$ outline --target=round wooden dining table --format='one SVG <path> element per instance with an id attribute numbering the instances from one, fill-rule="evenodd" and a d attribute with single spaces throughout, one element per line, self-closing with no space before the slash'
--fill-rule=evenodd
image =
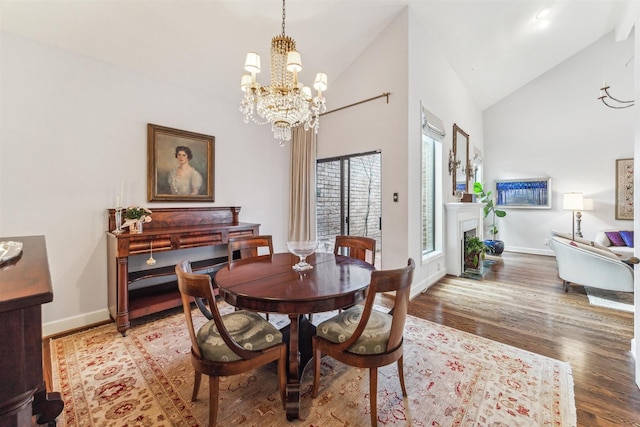
<path id="1" fill-rule="evenodd" d="M 224 267 L 217 272 L 214 279 L 219 289 L 219 293 L 227 302 L 236 307 L 261 312 L 279 313 L 288 315 L 290 323 L 283 331 L 285 337 L 288 341 L 288 360 L 286 394 L 286 415 L 288 420 L 299 419 L 300 403 L 300 383 L 303 369 L 312 356 L 311 338 L 315 333 L 315 326 L 303 315 L 313 313 L 326 312 L 353 305 L 364 299 L 370 280 L 371 272 L 375 268 L 370 264 L 357 259 L 330 253 L 315 253 L 307 258 L 307 262 L 312 265 L 314 269 L 298 272 L 291 267 L 299 261 L 298 257 L 288 253 L 278 253 L 236 261 L 233 265 Z"/>

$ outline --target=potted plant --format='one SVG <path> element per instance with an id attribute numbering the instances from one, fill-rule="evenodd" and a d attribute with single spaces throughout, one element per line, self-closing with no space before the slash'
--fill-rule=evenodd
<path id="1" fill-rule="evenodd" d="M 151 214 L 152 213 L 149 209 L 135 205 L 130 205 L 132 206 L 127 207 L 124 213 L 125 222 L 122 227 L 128 226 L 130 230 L 130 233 L 142 233 L 142 227 L 143 223 L 152 221 Z"/>
<path id="2" fill-rule="evenodd" d="M 499 255 L 504 251 L 504 241 L 496 239 L 498 232 L 496 225 L 496 216 L 501 218 L 506 216 L 506 212 L 502 210 L 496 209 L 494 203 L 491 191 L 485 192 L 483 185 L 479 182 L 474 182 L 474 192 L 476 195 L 479 202 L 484 203 L 484 219 L 491 215 L 491 225 L 488 232 L 492 235 L 492 239 L 486 240 L 484 243 L 492 254 Z"/>
<path id="3" fill-rule="evenodd" d="M 476 236 L 466 237 L 464 244 L 464 255 L 465 253 L 464 262 L 466 267 L 473 269 L 478 269 L 483 258 L 487 248 L 485 244 Z"/>

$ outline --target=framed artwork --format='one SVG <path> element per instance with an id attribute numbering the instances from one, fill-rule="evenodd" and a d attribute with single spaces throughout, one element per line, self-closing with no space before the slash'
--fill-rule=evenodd
<path id="1" fill-rule="evenodd" d="M 509 180 L 500 180 L 496 181 L 496 199 L 495 203 L 496 207 L 505 208 L 551 209 L 551 179 L 547 177 L 545 178 L 517 179 Z"/>
<path id="2" fill-rule="evenodd" d="M 616 195 L 615 218 L 618 220 L 633 220 L 634 214 L 634 194 L 634 182 L 633 178 L 634 168 L 633 162 L 635 161 L 632 158 L 628 159 L 616 159 Z"/>
<path id="3" fill-rule="evenodd" d="M 212 136 L 150 124 L 148 124 L 148 180 L 147 185 L 148 201 L 189 202 L 214 202 L 214 160 L 215 138 Z"/>

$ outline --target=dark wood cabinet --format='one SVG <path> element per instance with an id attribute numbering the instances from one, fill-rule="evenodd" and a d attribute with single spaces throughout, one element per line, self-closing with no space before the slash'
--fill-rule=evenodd
<path id="1" fill-rule="evenodd" d="M 153 253 L 183 249 L 227 244 L 230 237 L 253 235 L 259 235 L 259 224 L 238 222 L 240 207 L 207 207 L 205 208 L 152 208 L 152 221 L 144 224 L 142 233 L 132 234 L 127 230 L 120 234 L 111 232 L 116 228 L 114 208 L 109 210 L 109 229 L 107 233 L 108 267 L 108 303 L 110 315 L 115 321 L 118 331 L 124 335 L 130 326 L 130 320 L 182 305 L 175 278 L 173 265 L 154 268 L 141 271 L 129 271 L 129 256 L 149 253 L 153 243 Z M 194 271 L 215 271 L 227 262 L 227 256 L 193 262 Z M 167 276 L 166 282 L 136 289 L 130 289 L 131 285 L 141 280 Z"/>
<path id="2" fill-rule="evenodd" d="M 23 236 L 19 237 L 1 237 L 0 241 L 12 241 L 23 242 L 22 254 L 0 265 L 0 337 L 0 427 L 31 426 L 33 421 L 42 424 L 55 425 L 55 420 L 62 410 L 64 405 L 58 392 L 47 393 L 43 377 L 42 342 L 42 324 L 41 305 L 53 301 L 53 294 L 44 236 Z"/>

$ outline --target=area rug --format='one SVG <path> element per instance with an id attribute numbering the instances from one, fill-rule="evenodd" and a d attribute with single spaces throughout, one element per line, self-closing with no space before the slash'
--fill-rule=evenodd
<path id="1" fill-rule="evenodd" d="M 614 309 L 633 313 L 635 312 L 634 301 L 634 292 L 619 292 L 597 288 L 589 287 L 584 287 L 587 294 L 590 305 L 606 307 Z"/>
<path id="2" fill-rule="evenodd" d="M 409 315 L 405 330 L 405 378 L 408 397 L 403 399 L 395 364 L 380 368 L 378 380 L 378 412 L 379 426 L 576 426 L 576 416 L 571 369 L 569 364 L 479 337 Z M 132 327 L 125 338 L 110 324 L 51 341 L 54 389 L 61 392 L 65 405 L 58 421 L 58 426 L 206 426 L 208 421 L 208 380 L 204 376 L 198 400 L 190 402 L 193 380 L 188 337 L 182 312 Z M 218 426 L 360 426 L 369 424 L 368 371 L 349 367 L 325 356 L 322 361 L 322 373 L 319 396 L 311 400 L 312 367 L 310 363 L 303 376 L 301 394 L 301 420 L 288 421 L 278 396 L 276 366 L 269 365 L 247 374 L 221 378 Z M 271 314 L 272 322 L 281 323 L 283 319 Z M 198 313 L 198 321 L 201 325 L 206 320 Z M 320 322 L 323 316 L 314 316 L 314 322 Z"/>

